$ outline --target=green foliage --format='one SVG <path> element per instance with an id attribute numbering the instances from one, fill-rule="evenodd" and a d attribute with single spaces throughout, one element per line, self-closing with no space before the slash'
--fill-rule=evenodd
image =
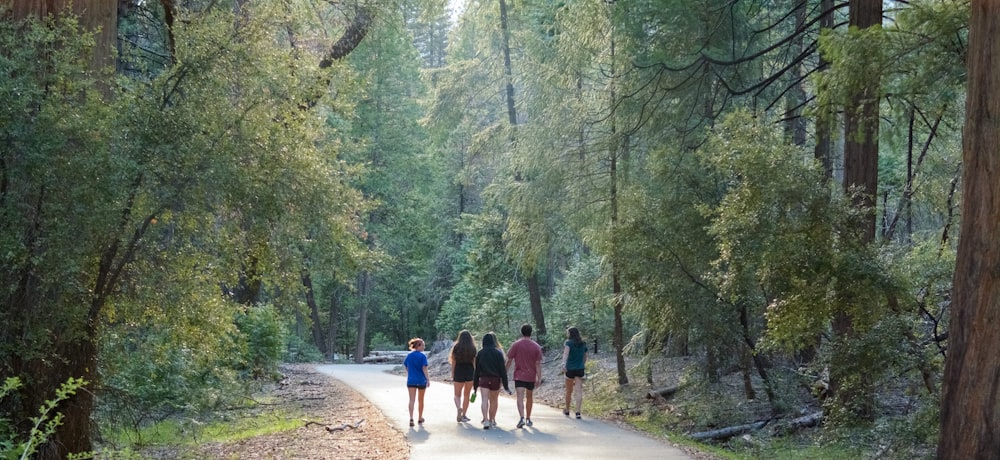
<path id="1" fill-rule="evenodd" d="M 255 378 L 272 378 L 278 375 L 277 368 L 285 354 L 287 339 L 287 332 L 279 312 L 270 304 L 250 307 L 242 314 L 236 320 L 243 341 L 246 345 L 245 359 L 246 371 Z"/>
<path id="2" fill-rule="evenodd" d="M 580 259 L 571 265 L 558 285 L 556 291 L 548 304 L 547 321 L 552 334 L 557 340 L 553 343 L 561 343 L 565 336 L 565 330 L 569 327 L 578 327 L 588 341 L 598 340 L 604 344 L 611 344 L 614 321 L 612 307 L 607 300 L 607 280 L 603 277 L 601 261 L 597 256 L 580 257 Z"/>
<path id="3" fill-rule="evenodd" d="M 85 387 L 89 383 L 82 379 L 71 378 L 57 389 L 53 398 L 45 401 L 43 405 L 38 409 L 38 415 L 30 418 L 31 426 L 26 437 L 27 439 L 19 440 L 12 431 L 11 420 L 0 420 L 0 447 L 0 458 L 11 460 L 31 458 L 44 443 L 55 433 L 56 429 L 63 421 L 63 414 L 56 412 L 56 408 L 64 401 L 72 397 L 79 390 Z M 18 378 L 6 378 L 0 390 L 0 399 L 7 397 L 23 385 Z M 77 454 L 76 458 L 83 458 L 88 454 Z"/>
<path id="4" fill-rule="evenodd" d="M 406 349 L 406 345 L 400 345 L 381 332 L 376 332 L 369 342 L 369 347 L 373 350 L 381 351 L 402 350 Z"/>
<path id="5" fill-rule="evenodd" d="M 317 347 L 315 343 L 305 340 L 297 334 L 287 334 L 287 342 L 283 356 L 281 361 L 291 363 L 315 363 L 325 361 L 325 356 Z"/>

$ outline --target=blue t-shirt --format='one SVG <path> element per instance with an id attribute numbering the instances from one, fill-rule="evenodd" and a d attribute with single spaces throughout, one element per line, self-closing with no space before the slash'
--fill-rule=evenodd
<path id="1" fill-rule="evenodd" d="M 427 380 L 423 370 L 424 367 L 428 366 L 428 361 L 424 353 L 414 350 L 407 355 L 403 363 L 407 370 L 407 385 L 427 385 Z"/>
<path id="2" fill-rule="evenodd" d="M 566 368 L 568 370 L 576 370 L 585 368 L 585 364 L 584 357 L 587 351 L 587 346 L 585 342 L 573 343 L 575 342 L 567 340 L 564 345 L 570 349 L 567 357 Z"/>

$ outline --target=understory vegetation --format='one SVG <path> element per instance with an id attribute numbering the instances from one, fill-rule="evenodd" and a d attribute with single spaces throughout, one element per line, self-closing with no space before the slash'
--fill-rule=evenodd
<path id="1" fill-rule="evenodd" d="M 280 378 L 280 363 L 362 361 L 371 350 L 402 349 L 412 336 L 436 342 L 494 331 L 506 346 L 528 322 L 549 353 L 559 353 L 568 327 L 578 327 L 600 362 L 589 381 L 588 410 L 733 458 L 933 458 L 938 441 L 963 202 L 962 148 L 970 10 L 967 0 L 915 0 L 910 2 L 689 0 L 597 1 L 497 0 L 76 1 L 64 10 L 23 0 L 0 0 L 0 377 L 7 380 L 0 401 L 0 452 L 6 457 L 124 456 L 192 430 L 217 440 L 213 427 L 242 424 L 215 415 L 258 406 L 254 391 Z M 261 425 L 279 432 L 289 414 L 275 414 Z"/>

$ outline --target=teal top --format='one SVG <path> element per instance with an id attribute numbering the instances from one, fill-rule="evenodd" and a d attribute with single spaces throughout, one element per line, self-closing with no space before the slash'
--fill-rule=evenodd
<path id="1" fill-rule="evenodd" d="M 569 351 L 566 364 L 566 370 L 576 370 L 585 368 L 585 355 L 587 351 L 587 346 L 585 342 L 574 343 L 574 342 L 567 340 L 564 345 L 569 348 Z"/>

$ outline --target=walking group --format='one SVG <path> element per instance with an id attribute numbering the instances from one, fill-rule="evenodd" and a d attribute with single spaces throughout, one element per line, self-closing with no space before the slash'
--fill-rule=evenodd
<path id="1" fill-rule="evenodd" d="M 541 346 L 531 338 L 533 330 L 531 325 L 525 324 L 521 326 L 521 337 L 512 343 L 506 353 L 493 332 L 488 333 L 483 336 L 478 352 L 471 333 L 467 329 L 460 332 L 449 354 L 456 412 L 456 422 L 461 423 L 470 422 L 467 412 L 471 403 L 475 403 L 478 393 L 482 392 L 481 405 L 483 429 L 489 429 L 497 426 L 496 419 L 500 389 L 510 394 L 514 394 L 509 388 L 508 371 L 513 365 L 513 376 L 519 419 L 516 428 L 532 427 L 533 392 L 542 382 L 542 364 L 543 352 Z M 580 420 L 583 395 L 583 381 L 587 356 L 587 347 L 578 329 L 573 326 L 567 330 L 567 339 L 563 345 L 562 370 L 565 376 L 565 404 L 563 410 L 564 415 L 570 416 L 571 402 L 575 405 L 575 417 Z M 409 395 L 409 426 L 414 426 L 413 412 L 416 404 L 418 413 L 417 423 L 424 424 L 424 394 L 430 383 L 427 356 L 423 353 L 425 344 L 419 337 L 409 340 L 410 351 L 403 363 L 407 373 L 407 387 Z"/>

